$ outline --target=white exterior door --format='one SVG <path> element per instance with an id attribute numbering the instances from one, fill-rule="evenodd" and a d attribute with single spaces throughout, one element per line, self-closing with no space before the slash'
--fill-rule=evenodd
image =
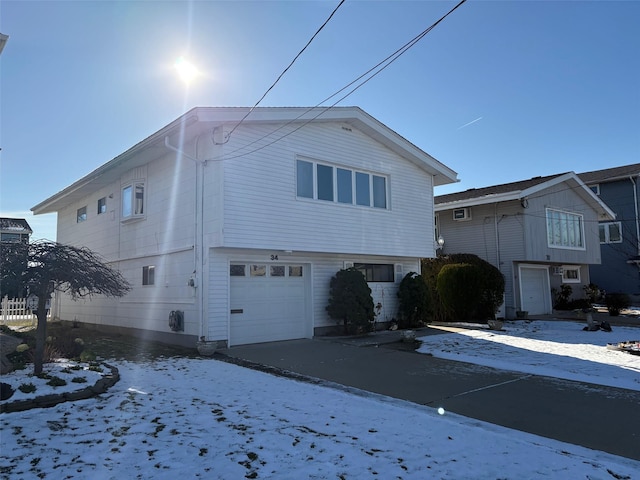
<path id="1" fill-rule="evenodd" d="M 540 315 L 552 313 L 551 298 L 548 267 L 526 266 L 520 266 L 519 270 L 520 284 L 521 309 L 530 313 L 528 315 Z"/>
<path id="2" fill-rule="evenodd" d="M 307 311 L 309 289 L 307 287 L 310 275 L 309 266 L 298 264 L 263 264 L 252 262 L 233 262 L 230 267 L 230 332 L 229 345 L 236 345 L 303 338 L 311 336 L 311 328 Z"/>

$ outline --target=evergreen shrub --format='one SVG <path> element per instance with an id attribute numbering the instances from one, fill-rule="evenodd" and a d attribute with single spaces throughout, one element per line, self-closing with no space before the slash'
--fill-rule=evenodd
<path id="1" fill-rule="evenodd" d="M 481 303 L 482 295 L 481 272 L 479 266 L 464 263 L 444 265 L 438 274 L 436 286 L 441 301 L 444 309 L 452 318 L 460 320 L 468 320 L 473 319 L 478 305 Z"/>
<path id="2" fill-rule="evenodd" d="M 399 319 L 398 324 L 399 328 L 413 328 L 428 322 L 429 308 L 429 292 L 423 277 L 415 272 L 409 272 L 400 283 L 398 291 L 399 305 Z"/>
<path id="3" fill-rule="evenodd" d="M 621 293 L 610 293 L 605 295 L 605 303 L 610 316 L 618 316 L 621 310 L 629 307 L 631 302 L 630 303 L 630 298 L 627 294 Z"/>
<path id="4" fill-rule="evenodd" d="M 345 334 L 353 334 L 367 332 L 371 330 L 375 318 L 373 301 L 370 289 L 363 274 L 359 271 L 352 267 L 337 272 L 330 282 L 330 295 L 326 309 L 330 317 L 342 324 Z"/>
<path id="5" fill-rule="evenodd" d="M 429 294 L 429 308 L 433 321 L 452 321 L 457 320 L 456 313 L 445 309 L 440 297 L 437 286 L 438 275 L 443 267 L 450 264 L 467 264 L 479 266 L 482 289 L 479 302 L 476 307 L 475 311 L 472 315 L 474 320 L 483 321 L 494 318 L 498 309 L 503 302 L 504 288 L 505 283 L 504 278 L 500 271 L 488 262 L 473 254 L 450 254 L 431 259 L 423 259 L 421 264 L 422 276 L 427 286 Z"/>

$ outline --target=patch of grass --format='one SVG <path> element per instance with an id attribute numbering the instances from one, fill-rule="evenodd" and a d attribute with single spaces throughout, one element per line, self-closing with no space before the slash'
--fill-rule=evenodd
<path id="1" fill-rule="evenodd" d="M 67 385 L 67 384 L 66 380 L 56 376 L 51 376 L 48 382 L 47 381 L 47 385 L 54 387 L 63 386 Z"/>
<path id="2" fill-rule="evenodd" d="M 24 383 L 26 384 L 21 384 L 18 388 L 21 392 L 26 394 L 35 392 L 36 391 L 36 387 L 34 384 L 30 383 Z"/>

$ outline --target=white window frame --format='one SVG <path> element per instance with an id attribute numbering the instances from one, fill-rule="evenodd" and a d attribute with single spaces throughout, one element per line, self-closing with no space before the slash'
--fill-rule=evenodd
<path id="1" fill-rule="evenodd" d="M 562 279 L 562 283 L 581 283 L 581 271 L 580 266 L 570 265 L 563 265 L 562 270 L 563 268 Z M 576 275 L 574 279 L 574 271 Z"/>
<path id="2" fill-rule="evenodd" d="M 377 263 L 363 262 L 364 263 L 355 262 L 354 267 L 362 273 L 368 283 L 396 283 L 396 264 Z M 388 273 L 389 275 L 383 280 L 379 279 L 379 273 Z"/>
<path id="3" fill-rule="evenodd" d="M 325 203 L 329 203 L 366 208 L 370 208 L 383 211 L 390 210 L 389 189 L 389 178 L 387 175 L 349 168 L 342 165 L 335 165 L 324 162 L 320 162 L 308 158 L 300 157 L 296 159 L 296 196 L 298 199 L 317 200 Z M 313 192 L 311 197 L 298 194 L 298 162 L 304 162 L 312 165 L 312 188 Z M 318 185 L 318 166 L 330 168 L 332 172 L 332 198 L 319 198 Z M 351 202 L 339 201 L 338 169 L 351 172 Z M 367 176 L 368 180 L 368 204 L 358 203 L 357 178 L 358 174 Z M 374 179 L 381 179 L 384 187 L 384 199 L 380 196 L 376 196 L 376 190 L 373 183 L 380 185 L 380 180 L 374 182 Z"/>
<path id="4" fill-rule="evenodd" d="M 585 242 L 584 223 L 584 215 L 556 208 L 546 207 L 546 221 L 547 239 L 548 247 L 552 248 L 574 250 L 586 250 Z M 555 240 L 559 237 L 559 241 Z"/>
<path id="5" fill-rule="evenodd" d="M 81 223 L 86 221 L 87 219 L 87 206 L 85 206 L 78 209 L 77 210 L 77 223 Z"/>
<path id="6" fill-rule="evenodd" d="M 121 186 L 121 201 L 122 199 L 121 211 L 122 221 L 127 221 L 145 218 L 146 214 L 146 186 L 144 180 L 137 180 Z M 142 197 L 140 202 L 137 202 L 136 193 L 140 187 L 142 190 Z M 131 190 L 127 193 L 127 189 Z"/>
<path id="7" fill-rule="evenodd" d="M 622 227 L 622 223 L 618 221 L 618 222 L 599 223 L 599 229 L 603 228 L 605 235 L 605 241 L 600 241 L 600 244 L 609 244 L 622 243 L 623 241 Z M 614 241 L 610 240 L 610 229 L 611 225 L 617 225 L 619 233 L 619 239 Z M 600 230 L 599 233 L 600 235 Z"/>
<path id="8" fill-rule="evenodd" d="M 599 196 L 600 194 L 600 184 L 592 184 L 587 187 L 589 188 L 593 191 L 595 195 Z"/>
<path id="9" fill-rule="evenodd" d="M 97 200 L 97 214 L 99 215 L 103 214 L 107 212 L 107 208 L 106 197 L 103 197 Z"/>
<path id="10" fill-rule="evenodd" d="M 155 266 L 153 265 L 142 266 L 142 286 L 151 286 L 155 285 Z"/>

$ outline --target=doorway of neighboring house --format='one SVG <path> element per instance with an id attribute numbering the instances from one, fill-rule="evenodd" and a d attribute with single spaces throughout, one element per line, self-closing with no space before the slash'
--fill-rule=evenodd
<path id="1" fill-rule="evenodd" d="M 552 307 L 548 266 L 544 266 L 520 265 L 519 271 L 521 310 L 526 311 L 531 315 L 552 314 Z"/>

